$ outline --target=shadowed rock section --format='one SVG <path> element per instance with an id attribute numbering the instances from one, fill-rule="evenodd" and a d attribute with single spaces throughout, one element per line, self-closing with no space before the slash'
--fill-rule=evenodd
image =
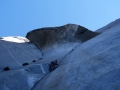
<path id="1" fill-rule="evenodd" d="M 47 47 L 52 45 L 56 43 L 60 43 L 65 41 L 69 42 L 73 42 L 77 40 L 77 39 L 83 42 L 84 42 L 98 35 L 98 33 L 94 32 L 91 31 L 86 28 L 83 27 L 78 25 L 72 24 L 68 24 L 63 26 L 58 27 L 54 27 L 42 28 L 34 30 L 31 31 L 27 33 L 26 38 L 27 38 L 39 48 Z"/>
<path id="2" fill-rule="evenodd" d="M 79 26 L 75 34 L 75 38 L 76 38 L 82 41 L 83 42 L 84 42 L 90 39 L 95 37 L 95 36 L 99 35 L 99 33 L 91 31 L 83 27 L 81 27 Z"/>

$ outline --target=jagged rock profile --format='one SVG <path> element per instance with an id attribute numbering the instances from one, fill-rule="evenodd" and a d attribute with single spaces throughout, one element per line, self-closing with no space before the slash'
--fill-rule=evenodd
<path id="1" fill-rule="evenodd" d="M 63 41 L 72 42 L 73 42 L 77 39 L 78 39 L 83 42 L 84 42 L 98 35 L 98 33 L 97 32 L 93 32 L 89 30 L 88 29 L 83 27 L 79 25 L 72 24 L 68 24 L 63 26 L 58 27 L 54 27 L 44 28 L 33 30 L 27 33 L 26 38 L 27 38 L 32 42 L 39 48 L 41 48 L 49 46 L 59 42 L 59 43 Z"/>

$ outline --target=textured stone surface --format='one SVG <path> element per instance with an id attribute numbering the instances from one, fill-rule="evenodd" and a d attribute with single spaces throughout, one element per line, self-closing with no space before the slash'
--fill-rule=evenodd
<path id="1" fill-rule="evenodd" d="M 120 76 L 119 78 L 120 72 L 119 74 L 120 68 L 120 59 L 119 61 L 120 55 L 120 32 L 119 27 L 120 29 L 120 24 L 116 24 L 118 25 L 111 26 L 111 28 L 101 34 L 90 40 L 85 42 L 78 46 L 70 53 L 63 58 L 61 63 L 59 67 L 55 70 L 46 76 L 40 81 L 39 82 L 34 89 L 35 90 L 97 90 L 119 90 L 120 88 Z"/>
<path id="2" fill-rule="evenodd" d="M 106 30 L 103 30 L 107 28 L 103 28 L 95 32 L 98 32 L 96 33 L 91 31 L 83 27 L 73 24 L 68 24 L 60 27 L 50 28 L 44 28 L 36 30 L 34 30 L 28 33 L 26 37 L 30 39 L 32 43 L 30 43 L 28 39 L 21 37 L 4 37 L 0 38 L 0 90 L 97 90 L 119 90 L 120 88 L 120 59 L 119 61 L 120 55 L 120 43 L 119 45 L 120 39 L 120 27 L 119 18 L 116 23 L 116 21 L 109 25 L 104 27 L 111 27 Z M 59 61 L 58 62 L 58 66 L 54 71 L 50 72 L 49 71 L 49 66 L 50 62 L 55 60 Z M 29 63 L 24 66 L 22 65 L 26 63 Z M 77 38 L 81 42 L 76 41 Z M 7 68 L 8 66 L 10 70 L 6 70 Z M 48 47 L 46 48 L 42 48 L 41 50 L 41 47 Z M 102 34 L 98 35 L 98 33 L 99 32 Z"/>
<path id="3" fill-rule="evenodd" d="M 34 60 L 38 61 L 39 59 L 39 58 L 43 57 L 41 51 L 37 49 L 38 48 L 34 45 L 29 43 L 26 38 L 18 37 L 19 38 L 13 37 L 5 37 L 2 39 L 0 39 L 0 48 L 1 46 L 0 50 L 1 54 L 0 52 L 0 59 L 1 57 L 0 64 L 0 71 L 4 70 L 3 69 L 3 68 L 8 67 L 11 69 L 13 69 L 20 68 L 24 63 L 33 64 L 32 60 L 33 61 Z M 8 63 L 9 62 L 11 63 Z"/>
<path id="4" fill-rule="evenodd" d="M 44 28 L 34 30 L 27 33 L 26 38 L 27 38 L 32 42 L 39 48 L 47 47 L 56 43 L 60 43 L 64 41 L 71 42 L 77 41 L 75 40 L 78 39 L 83 42 L 84 42 L 98 35 L 98 33 L 97 32 L 93 32 L 81 26 L 73 24 L 68 24 L 63 26 L 58 27 Z"/>
<path id="5" fill-rule="evenodd" d="M 42 79 L 43 75 L 44 77 L 46 73 L 47 73 L 49 72 L 43 73 L 46 72 L 41 69 L 41 65 L 32 65 L 30 66 L 14 70 L 11 70 L 1 73 L 0 78 L 0 90 L 30 90 L 35 84 L 38 80 Z"/>
<path id="6" fill-rule="evenodd" d="M 48 63 L 36 63 L 39 62 L 39 58 L 43 58 L 41 51 L 33 44 L 29 43 L 29 40 L 25 39 L 27 38 L 19 37 L 4 37 L 0 39 L 0 90 L 30 90 L 35 84 L 35 83 L 48 73 L 49 73 L 49 70 Z M 34 59 L 37 62 L 33 62 Z M 27 65 L 22 65 L 25 64 Z"/>

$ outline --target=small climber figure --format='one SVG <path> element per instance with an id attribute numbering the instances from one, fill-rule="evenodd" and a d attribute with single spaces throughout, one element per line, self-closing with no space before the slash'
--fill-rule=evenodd
<path id="1" fill-rule="evenodd" d="M 49 67 L 50 72 L 54 70 L 58 67 L 58 63 L 56 59 L 55 61 L 52 61 Z"/>

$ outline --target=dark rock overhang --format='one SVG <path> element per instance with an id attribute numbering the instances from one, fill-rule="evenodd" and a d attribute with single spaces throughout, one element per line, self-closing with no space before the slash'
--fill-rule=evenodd
<path id="1" fill-rule="evenodd" d="M 73 42 L 77 40 L 81 40 L 79 41 L 84 42 L 98 35 L 99 33 L 91 31 L 84 27 L 79 25 L 73 24 L 68 24 L 58 27 L 49 27 L 37 29 L 31 31 L 27 33 L 26 38 L 30 40 L 30 42 L 34 43 L 38 48 L 48 47 L 49 46 L 59 42 L 65 41 L 69 42 Z"/>

